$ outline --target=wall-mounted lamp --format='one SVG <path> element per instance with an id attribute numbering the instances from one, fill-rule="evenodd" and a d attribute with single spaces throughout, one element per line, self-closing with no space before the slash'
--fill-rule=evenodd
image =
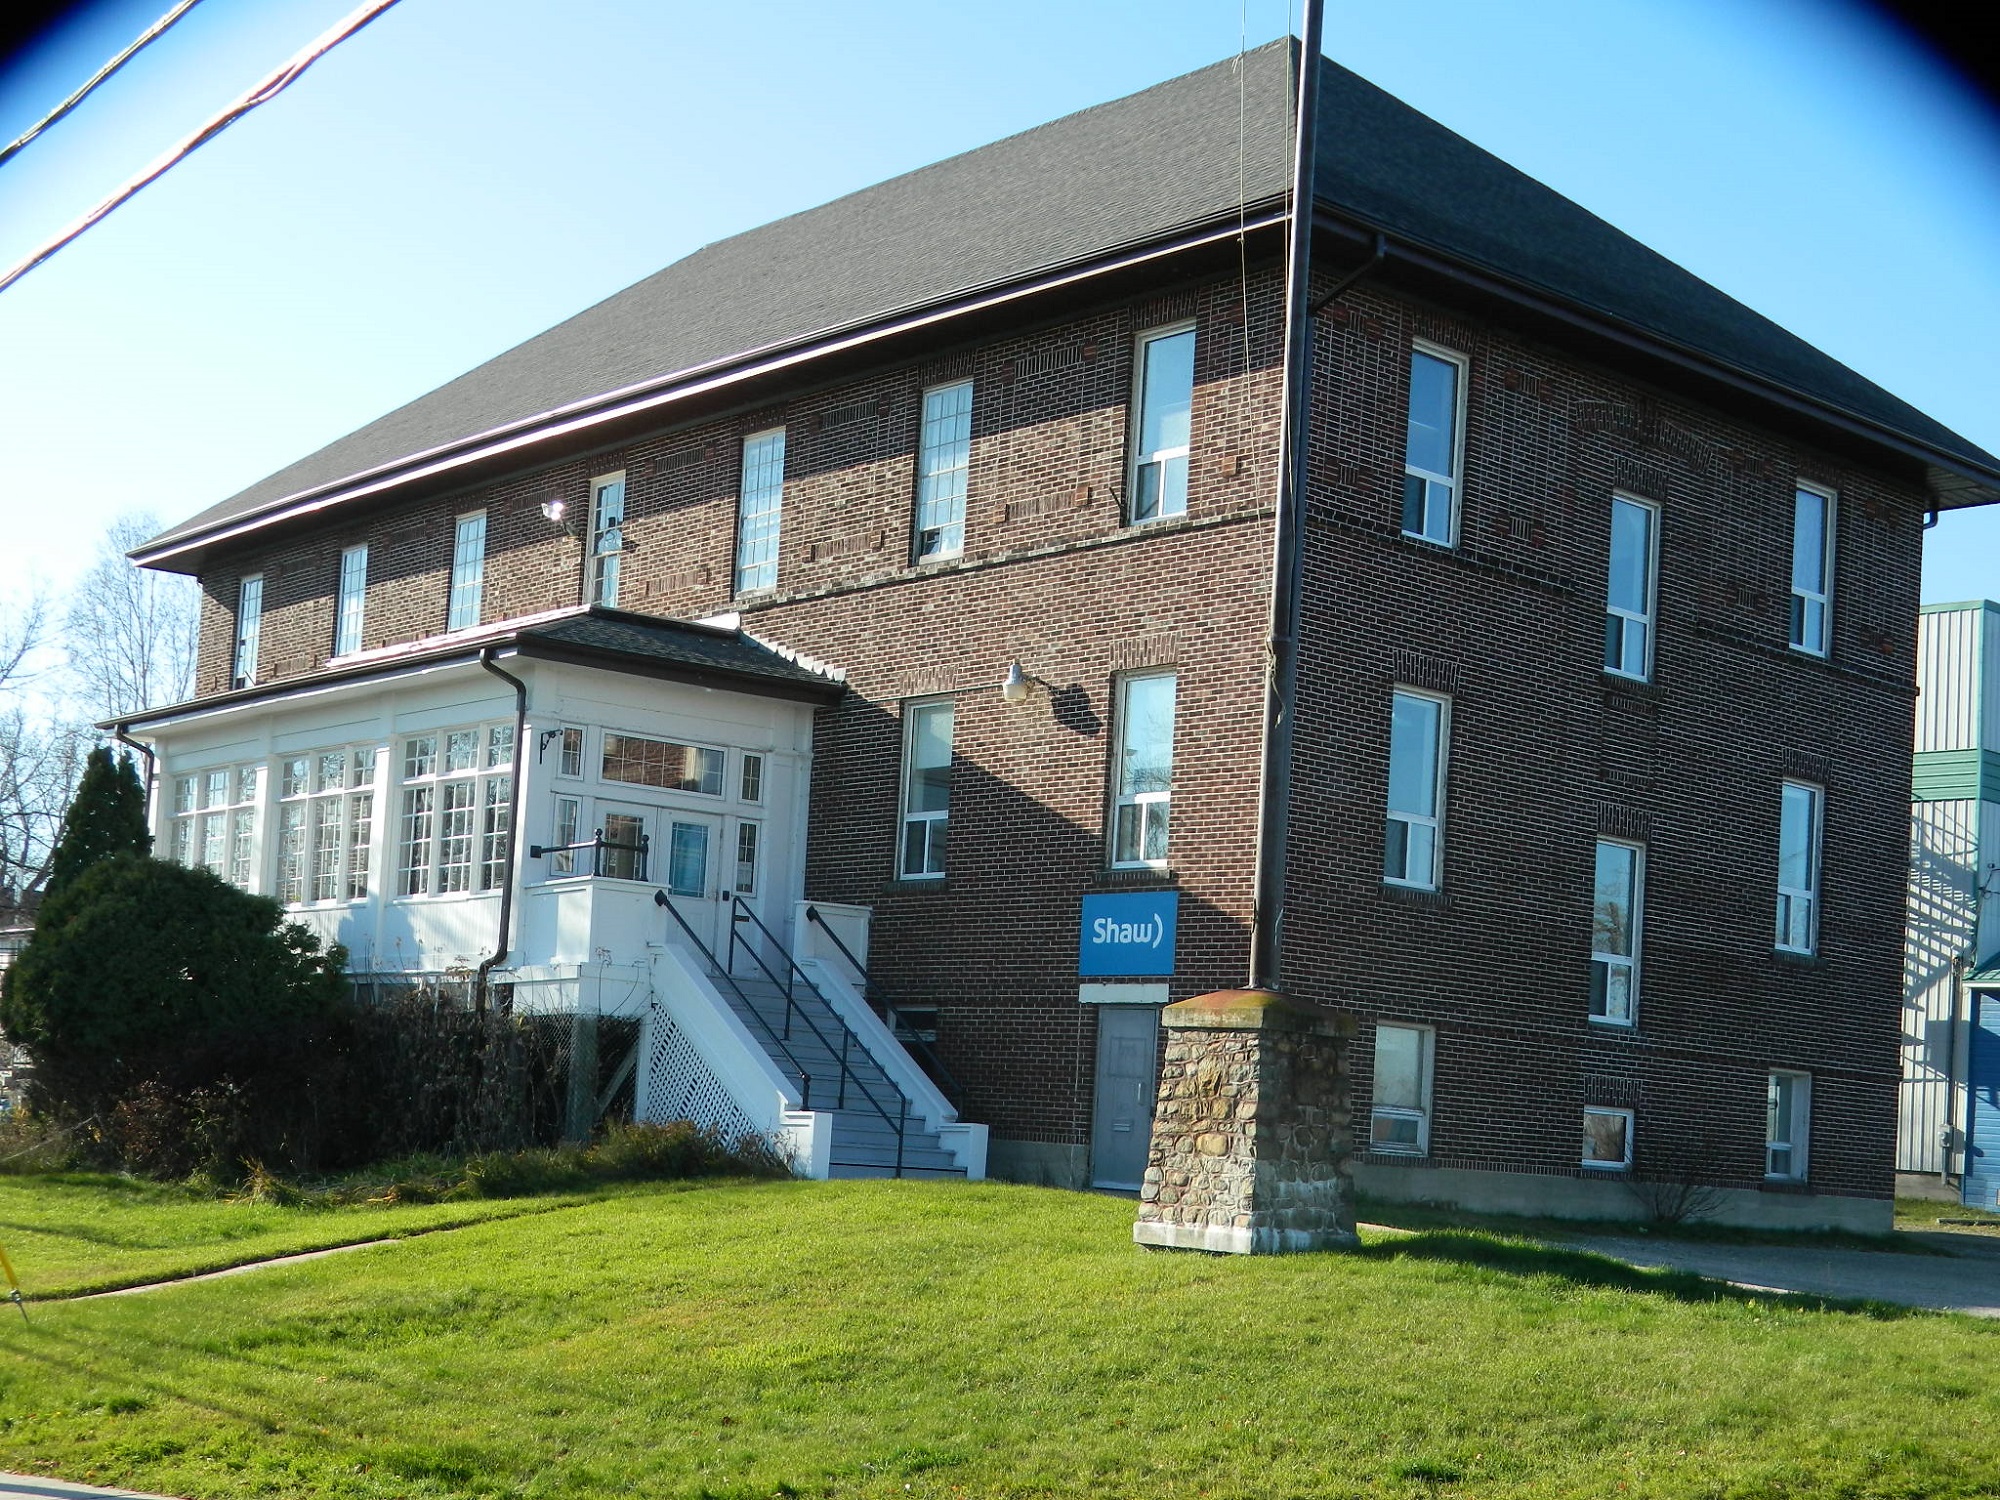
<path id="1" fill-rule="evenodd" d="M 564 520 L 566 509 L 566 502 L 559 497 L 551 496 L 543 500 L 540 507 L 543 515 L 552 523 L 561 524 Z"/>
<path id="2" fill-rule="evenodd" d="M 1005 703 L 1018 704 L 1026 701 L 1038 686 L 1046 690 L 1051 686 L 1042 679 L 1024 671 L 1018 659 L 1012 661 L 999 686 Z"/>

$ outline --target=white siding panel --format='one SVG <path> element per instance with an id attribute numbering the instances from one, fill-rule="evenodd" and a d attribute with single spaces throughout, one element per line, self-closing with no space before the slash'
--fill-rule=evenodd
<path id="1" fill-rule="evenodd" d="M 1983 901 L 1979 921 L 1977 956 L 1983 968 L 2000 958 L 2000 876 L 1996 876 L 1994 867 L 2000 863 L 2000 803 L 1984 800 L 1978 804 L 1978 826 L 1979 840 L 1976 878 L 1980 886 L 1990 892 Z"/>
<path id="2" fill-rule="evenodd" d="M 1982 622 L 1980 683 L 1983 706 L 1983 748 L 2000 750 L 2000 611 L 1988 608 L 1979 611 Z"/>
<path id="3" fill-rule="evenodd" d="M 1964 1067 L 1962 1028 L 1954 1026 L 1952 959 L 1969 945 L 1974 914 L 1979 825 L 1989 809 L 2000 826 L 2000 809 L 1966 800 L 1918 803 L 1913 807 L 1910 881 L 1902 1036 L 1902 1069 L 1897 1170 L 1936 1173 L 1944 1166 L 1941 1144 L 1951 1116 L 1951 1080 L 1962 1080 Z"/>
<path id="4" fill-rule="evenodd" d="M 1921 752 L 1976 749 L 1979 743 L 1979 688 L 1980 646 L 1989 612 L 1978 607 L 1921 614 L 1920 618 L 1915 750 Z M 1989 718 L 2000 714 L 2000 694 L 1989 695 L 1987 709 Z"/>

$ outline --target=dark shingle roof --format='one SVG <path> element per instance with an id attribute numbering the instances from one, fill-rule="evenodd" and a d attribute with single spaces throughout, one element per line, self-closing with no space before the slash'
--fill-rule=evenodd
<path id="1" fill-rule="evenodd" d="M 141 554 L 406 458 L 606 394 L 766 349 L 789 345 L 1234 217 L 1242 205 L 1278 201 L 1287 185 L 1292 43 L 1281 42 L 1064 118 L 706 247 L 161 534 Z M 1631 325 L 1897 434 L 1990 476 L 2000 475 L 2000 461 L 1588 212 L 1336 64 L 1323 63 L 1318 197 L 1332 211 Z"/>

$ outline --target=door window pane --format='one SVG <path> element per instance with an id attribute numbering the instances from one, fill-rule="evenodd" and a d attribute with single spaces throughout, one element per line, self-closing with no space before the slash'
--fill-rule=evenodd
<path id="1" fill-rule="evenodd" d="M 668 877 L 669 890 L 674 895 L 699 896 L 706 894 L 709 828 L 705 825 L 673 822 L 670 831 L 670 857 Z"/>

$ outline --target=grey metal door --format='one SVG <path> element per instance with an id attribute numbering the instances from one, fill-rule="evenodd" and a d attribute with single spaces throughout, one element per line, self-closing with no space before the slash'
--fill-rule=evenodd
<path id="1" fill-rule="evenodd" d="M 1097 1187 L 1138 1190 L 1146 1168 L 1157 1077 L 1158 1008 L 1139 1005 L 1098 1005 L 1098 1031 L 1091 1181 Z"/>

